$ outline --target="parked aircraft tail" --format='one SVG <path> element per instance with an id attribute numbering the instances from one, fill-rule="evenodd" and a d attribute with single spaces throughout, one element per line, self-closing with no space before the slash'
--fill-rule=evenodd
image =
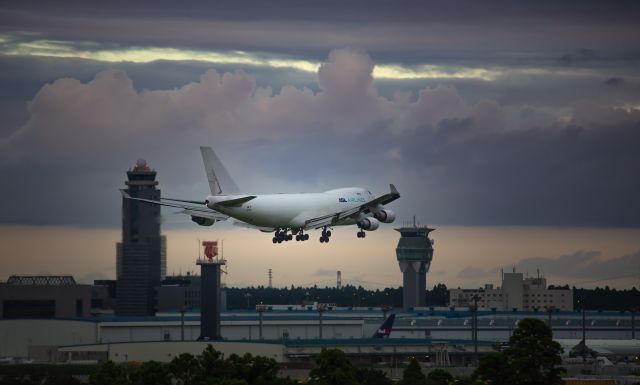
<path id="1" fill-rule="evenodd" d="M 390 335 L 393 325 L 395 318 L 395 314 L 390 314 L 372 336 L 372 338 L 382 338 L 387 337 Z"/>
<path id="2" fill-rule="evenodd" d="M 200 147 L 206 174 L 212 195 L 235 195 L 240 194 L 240 190 L 220 160 L 214 152 L 211 147 Z"/>

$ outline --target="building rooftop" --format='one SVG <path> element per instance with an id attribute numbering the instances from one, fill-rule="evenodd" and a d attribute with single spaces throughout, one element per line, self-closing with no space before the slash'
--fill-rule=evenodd
<path id="1" fill-rule="evenodd" d="M 9 285 L 13 285 L 17 286 L 28 285 L 51 286 L 72 286 L 76 285 L 76 281 L 72 276 L 68 275 L 41 275 L 27 276 L 11 275 L 5 284 Z"/>

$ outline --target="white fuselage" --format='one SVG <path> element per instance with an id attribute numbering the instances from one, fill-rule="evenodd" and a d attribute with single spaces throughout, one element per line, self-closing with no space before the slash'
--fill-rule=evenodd
<path id="1" fill-rule="evenodd" d="M 319 193 L 275 194 L 255 195 L 255 198 L 237 207 L 216 207 L 217 211 L 239 220 L 259 227 L 278 228 L 290 228 L 295 229 L 304 227 L 307 220 L 340 212 L 360 206 L 372 200 L 373 196 L 369 191 L 362 188 L 342 188 Z M 334 225 L 352 225 L 357 222 L 353 219 L 347 219 Z M 209 196 L 208 200 L 214 201 L 221 196 Z"/>

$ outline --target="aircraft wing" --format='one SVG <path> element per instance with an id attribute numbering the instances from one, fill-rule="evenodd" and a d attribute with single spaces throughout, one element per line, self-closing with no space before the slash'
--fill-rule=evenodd
<path id="1" fill-rule="evenodd" d="M 188 215 L 205 218 L 215 219 L 216 221 L 227 220 L 228 216 L 212 210 L 205 206 L 201 207 L 193 206 L 193 204 L 203 204 L 203 202 L 182 200 L 166 198 L 159 201 L 147 199 L 131 197 L 124 189 L 120 190 L 125 199 L 133 200 L 164 206 L 178 208 L 182 209 L 181 213 Z"/>
<path id="2" fill-rule="evenodd" d="M 374 199 L 359 206 L 340 212 L 334 213 L 319 217 L 310 219 L 305 222 L 305 228 L 311 228 L 315 229 L 321 227 L 334 225 L 342 220 L 350 218 L 360 213 L 365 214 L 370 213 L 372 208 L 380 204 L 382 205 L 387 204 L 399 198 L 400 194 L 393 184 L 390 184 L 390 192 Z"/>

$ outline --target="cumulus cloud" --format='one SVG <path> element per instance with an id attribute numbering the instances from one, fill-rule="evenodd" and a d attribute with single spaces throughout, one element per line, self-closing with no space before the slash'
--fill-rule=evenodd
<path id="1" fill-rule="evenodd" d="M 400 214 L 416 213 L 434 223 L 471 224 L 561 224 L 640 225 L 640 205 L 632 192 L 640 188 L 640 181 L 630 176 L 640 163 L 634 144 L 640 139 L 640 110 L 622 109 L 586 101 L 575 104 L 568 117 L 531 105 L 504 105 L 491 98 L 465 99 L 453 85 L 424 86 L 414 97 L 402 90 L 390 99 L 380 95 L 373 82 L 374 61 L 363 50 L 334 49 L 318 70 L 318 89 L 285 85 L 277 91 L 257 84 L 255 77 L 245 71 L 221 72 L 210 68 L 196 81 L 171 89 L 138 90 L 124 70 L 105 70 L 86 83 L 73 78 L 60 78 L 42 87 L 28 105 L 29 119 L 20 129 L 0 141 L 0 171 L 4 179 L 14 182 L 2 184 L 2 222 L 117 224 L 119 198 L 115 189 L 122 184 L 123 172 L 141 155 L 159 170 L 163 189 L 173 196 L 191 196 L 206 191 L 196 150 L 198 145 L 214 145 L 237 175 L 242 188 L 260 191 L 304 191 L 333 188 L 342 185 L 362 185 L 383 192 L 391 181 L 401 189 L 404 198 L 396 204 Z M 42 201 L 42 185 L 53 205 L 32 205 Z"/>

